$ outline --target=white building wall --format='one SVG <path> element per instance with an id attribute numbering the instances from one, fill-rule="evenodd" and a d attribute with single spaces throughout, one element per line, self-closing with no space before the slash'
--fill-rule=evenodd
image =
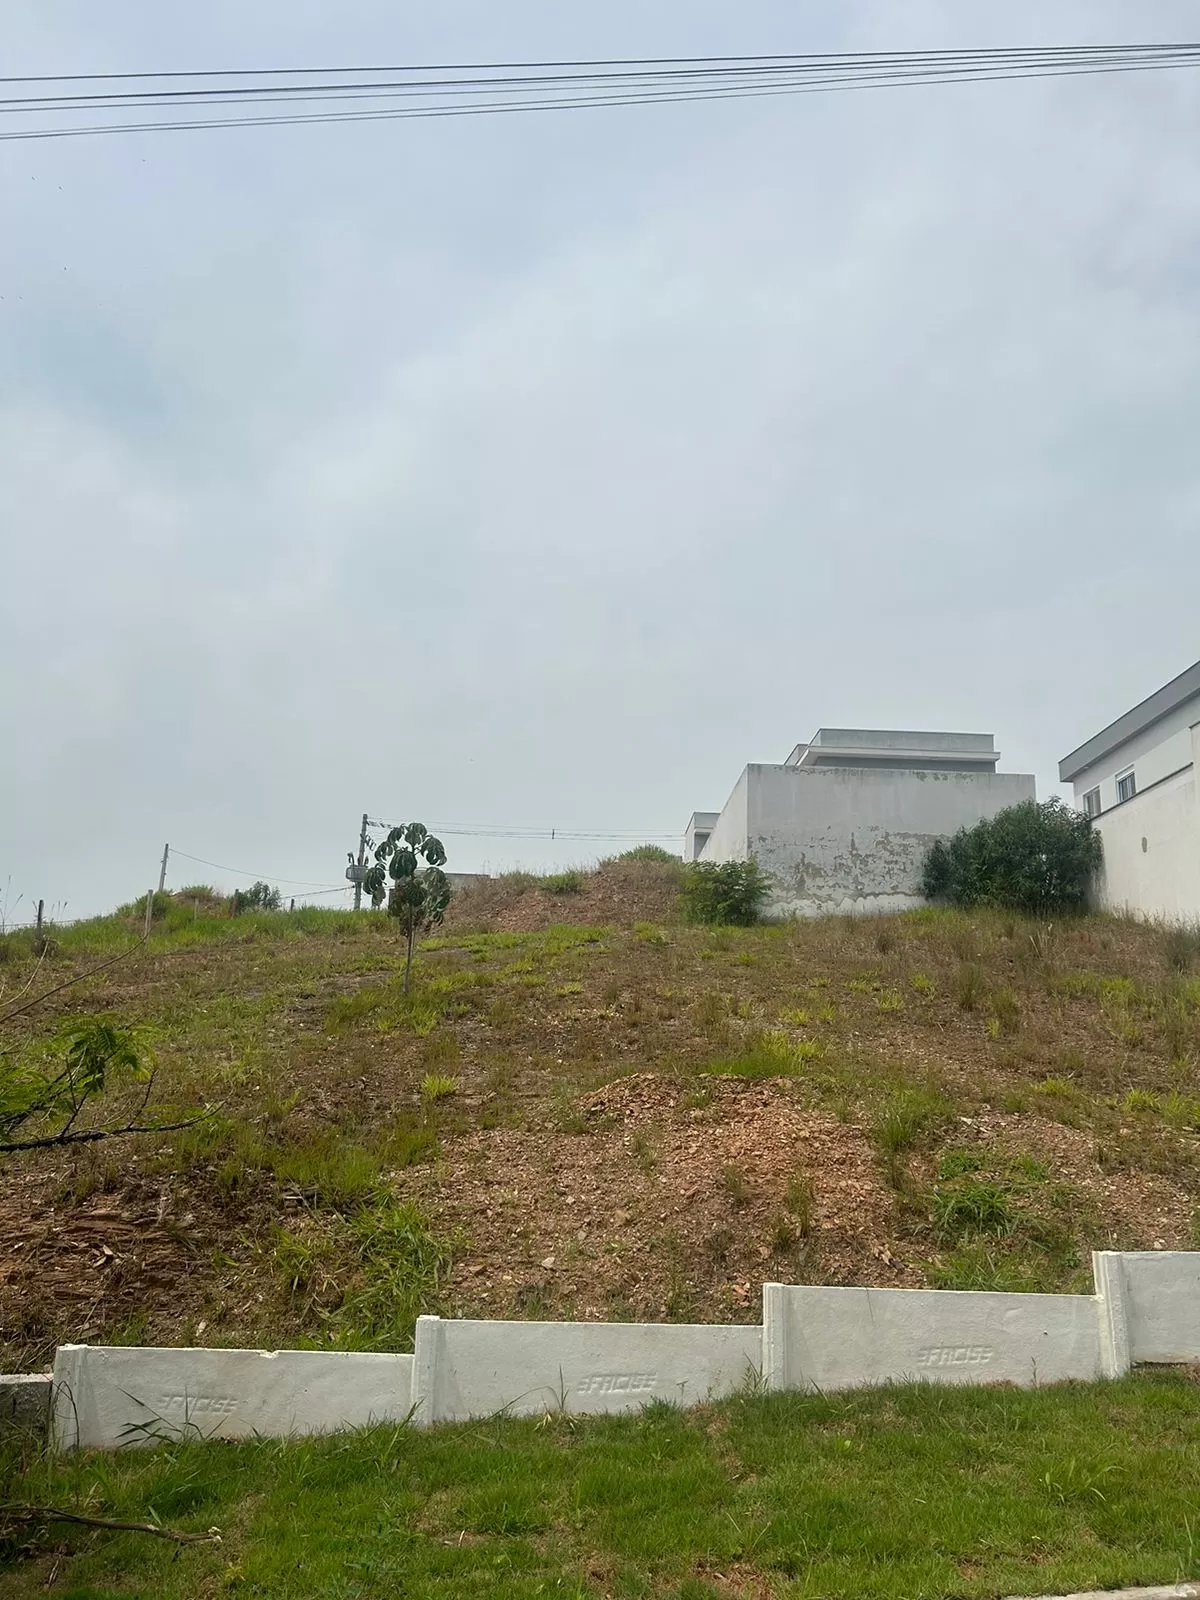
<path id="1" fill-rule="evenodd" d="M 921 875 L 929 845 L 1008 806 L 1036 797 L 1034 779 L 1029 775 L 858 768 L 800 768 L 772 765 L 751 765 L 736 790 L 737 814 L 732 816 L 733 798 L 713 833 L 702 859 L 714 861 L 754 857 L 774 882 L 771 913 L 777 917 L 845 912 L 882 912 L 921 906 Z"/>
<path id="2" fill-rule="evenodd" d="M 1100 809 L 1104 811 L 1118 804 L 1115 776 L 1133 766 L 1138 790 L 1145 789 L 1177 772 L 1193 760 L 1192 726 L 1200 723 L 1200 696 L 1196 696 L 1149 728 L 1122 744 L 1072 779 L 1076 803 L 1081 809 L 1084 794 L 1097 787 L 1100 791 Z"/>
<path id="3" fill-rule="evenodd" d="M 1103 839 L 1104 862 L 1098 887 L 1100 903 L 1105 909 L 1176 921 L 1200 920 L 1200 797 L 1198 793 L 1197 766 L 1200 762 L 1200 726 L 1189 731 L 1188 759 L 1193 763 L 1185 770 L 1151 788 L 1140 787 L 1134 798 L 1103 813 L 1094 824 Z"/>
<path id="4" fill-rule="evenodd" d="M 748 840 L 748 792 L 750 773 L 756 769 L 748 767 L 743 773 L 718 818 L 698 859 L 705 862 L 741 861 L 747 859 L 749 849 Z"/>

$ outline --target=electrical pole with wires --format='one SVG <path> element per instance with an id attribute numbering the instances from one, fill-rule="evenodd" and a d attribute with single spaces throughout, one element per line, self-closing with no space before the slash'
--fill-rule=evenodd
<path id="1" fill-rule="evenodd" d="M 168 842 L 164 847 L 160 870 L 158 889 L 159 894 L 164 892 L 170 847 Z"/>
<path id="2" fill-rule="evenodd" d="M 363 813 L 361 821 L 361 826 L 358 857 L 356 862 L 352 854 L 349 858 L 350 864 L 346 870 L 346 878 L 354 884 L 354 911 L 361 910 L 362 884 L 366 874 L 366 854 L 368 838 L 368 813 Z"/>

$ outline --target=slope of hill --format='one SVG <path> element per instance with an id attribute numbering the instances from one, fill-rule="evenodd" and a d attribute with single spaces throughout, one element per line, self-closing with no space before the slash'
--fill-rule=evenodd
<path id="1" fill-rule="evenodd" d="M 35 1366 L 66 1339 L 405 1348 L 419 1310 L 495 1316 L 744 1320 L 755 1313 L 761 1280 L 1054 1289 L 1086 1283 L 1088 1249 L 1189 1246 L 1200 1192 L 1200 979 L 1171 965 L 1169 943 L 1157 929 L 1100 917 L 1049 927 L 1005 915 L 938 912 L 733 930 L 689 928 L 675 922 L 671 868 L 615 863 L 559 893 L 520 880 L 463 894 L 441 934 L 421 947 L 412 996 L 400 992 L 401 941 L 382 915 L 308 911 L 225 918 L 181 900 L 141 951 L 52 998 L 3 1042 L 37 1053 L 70 1013 L 107 1014 L 139 1028 L 158 1062 L 155 1098 L 176 1108 L 211 1104 L 213 1115 L 184 1132 L 6 1159 L 0 1170 L 0 1366 Z M 130 919 L 117 917 L 63 932 L 36 981 L 56 983 L 137 939 Z M 12 995 L 34 971 L 28 943 L 11 935 L 0 955 L 0 974 Z"/>

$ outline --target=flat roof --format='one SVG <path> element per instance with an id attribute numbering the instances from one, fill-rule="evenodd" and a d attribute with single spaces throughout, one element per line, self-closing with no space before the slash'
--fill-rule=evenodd
<path id="1" fill-rule="evenodd" d="M 1070 782 L 1081 773 L 1200 693 L 1200 662 L 1197 662 L 1061 760 L 1059 764 L 1060 782 Z"/>

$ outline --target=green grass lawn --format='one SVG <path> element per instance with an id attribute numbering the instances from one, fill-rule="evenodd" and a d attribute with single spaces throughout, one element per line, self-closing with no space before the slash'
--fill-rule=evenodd
<path id="1" fill-rule="evenodd" d="M 27 1533 L 1 1546 L 0 1595 L 169 1600 L 223 1595 L 326 1600 L 437 1596 L 853 1596 L 857 1600 L 1054 1593 L 1200 1577 L 1200 1388 L 1179 1375 L 1140 1375 L 1116 1383 L 1042 1390 L 893 1388 L 836 1397 L 748 1396 L 686 1414 L 655 1406 L 637 1418 L 493 1420 L 426 1433 L 398 1427 L 295 1444 L 187 1445 L 140 1452 L 10 1462 L 3 1498 L 222 1533 L 221 1545 L 178 1548 L 148 1536 L 56 1528 L 29 1546 Z"/>

